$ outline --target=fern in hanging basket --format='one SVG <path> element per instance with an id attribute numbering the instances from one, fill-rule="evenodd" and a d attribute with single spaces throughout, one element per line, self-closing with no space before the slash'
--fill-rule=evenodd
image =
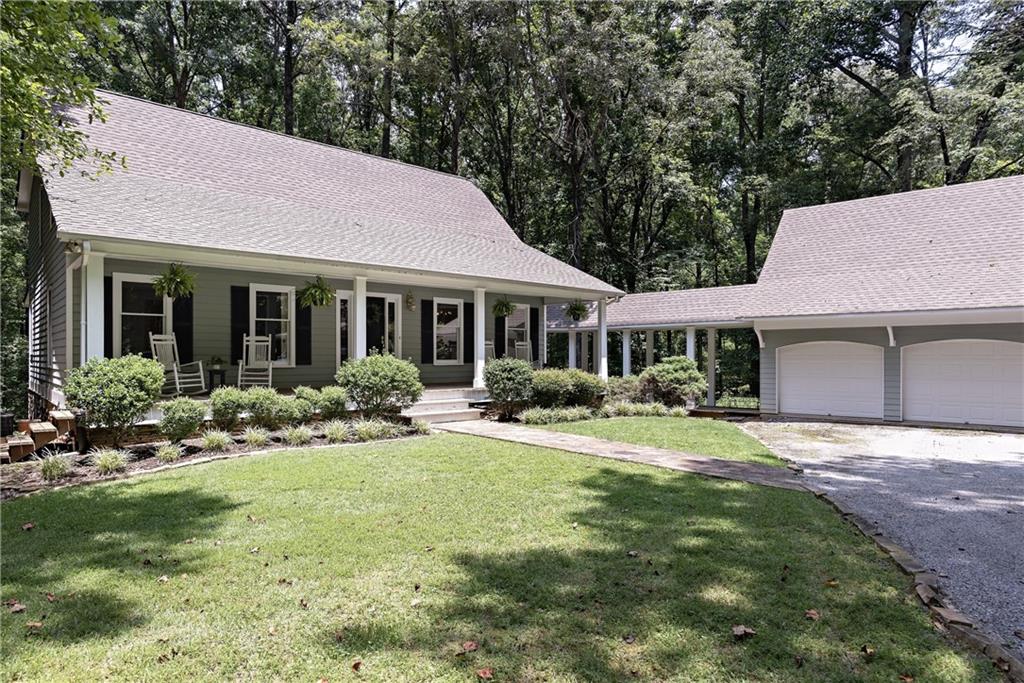
<path id="1" fill-rule="evenodd" d="M 177 263 L 171 263 L 164 272 L 153 280 L 153 288 L 158 295 L 174 299 L 191 297 L 195 288 L 195 277 L 193 273 L 182 265 Z"/>
<path id="2" fill-rule="evenodd" d="M 331 305 L 334 301 L 335 296 L 334 291 L 322 276 L 318 275 L 314 281 L 307 281 L 304 287 L 297 292 L 297 301 L 301 307 L 322 307 Z"/>
<path id="3" fill-rule="evenodd" d="M 492 308 L 492 312 L 495 317 L 506 317 L 512 315 L 516 309 L 516 305 L 508 300 L 507 298 L 497 299 Z"/>
<path id="4" fill-rule="evenodd" d="M 565 310 L 567 316 L 577 322 L 583 320 L 589 313 L 588 306 L 578 299 L 568 304 Z"/>

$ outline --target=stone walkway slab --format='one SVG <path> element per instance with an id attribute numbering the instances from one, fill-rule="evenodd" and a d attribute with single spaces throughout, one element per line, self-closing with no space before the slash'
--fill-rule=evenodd
<path id="1" fill-rule="evenodd" d="M 647 464 L 674 470 L 772 487 L 803 491 L 807 490 L 800 482 L 796 474 L 787 468 L 735 461 L 660 448 L 623 443 L 596 438 L 562 433 L 487 420 L 477 420 L 432 425 L 438 430 L 470 435 L 632 462 Z"/>

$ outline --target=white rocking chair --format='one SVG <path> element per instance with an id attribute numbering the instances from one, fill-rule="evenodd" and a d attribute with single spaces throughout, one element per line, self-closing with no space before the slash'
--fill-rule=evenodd
<path id="1" fill-rule="evenodd" d="M 179 357 L 175 334 L 155 334 L 151 332 L 149 334 L 152 356 L 164 367 L 165 381 L 161 394 L 165 396 L 172 396 L 186 394 L 200 394 L 206 392 L 205 378 L 202 361 L 198 361 L 182 364 Z"/>
<path id="2" fill-rule="evenodd" d="M 532 345 L 529 341 L 525 342 L 517 342 L 515 344 L 515 358 L 526 361 L 534 368 L 539 368 L 538 364 L 534 360 L 532 354 Z"/>
<path id="3" fill-rule="evenodd" d="M 261 386 L 270 387 L 272 383 L 271 337 L 267 336 L 255 336 L 243 335 L 242 357 L 239 364 L 237 387 L 242 388 L 253 386 Z"/>
<path id="4" fill-rule="evenodd" d="M 493 341 L 484 341 L 484 355 L 485 363 L 495 360 L 495 350 Z"/>

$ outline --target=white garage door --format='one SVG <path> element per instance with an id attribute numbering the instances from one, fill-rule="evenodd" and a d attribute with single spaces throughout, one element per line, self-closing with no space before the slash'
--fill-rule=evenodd
<path id="1" fill-rule="evenodd" d="M 871 418 L 883 418 L 883 349 L 878 346 L 848 342 L 815 342 L 781 347 L 778 350 L 777 385 L 780 412 L 792 414 L 822 415 Z"/>
<path id="2" fill-rule="evenodd" d="M 1006 341 L 972 340 L 952 340 L 906 346 L 902 352 L 903 376 L 903 419 L 911 421 L 966 423 L 988 425 L 1024 426 L 1024 344 Z"/>

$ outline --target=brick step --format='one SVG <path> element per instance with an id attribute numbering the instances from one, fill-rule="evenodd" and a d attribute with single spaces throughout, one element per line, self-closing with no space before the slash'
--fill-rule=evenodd
<path id="1" fill-rule="evenodd" d="M 29 434 L 35 446 L 35 449 L 39 449 L 58 438 L 59 434 L 57 429 L 51 422 L 31 422 L 29 425 Z"/>
<path id="2" fill-rule="evenodd" d="M 430 424 L 471 420 L 476 420 L 480 419 L 481 411 L 474 409 L 428 412 L 420 412 L 412 411 L 405 413 L 405 416 L 412 420 L 421 420 Z"/>

